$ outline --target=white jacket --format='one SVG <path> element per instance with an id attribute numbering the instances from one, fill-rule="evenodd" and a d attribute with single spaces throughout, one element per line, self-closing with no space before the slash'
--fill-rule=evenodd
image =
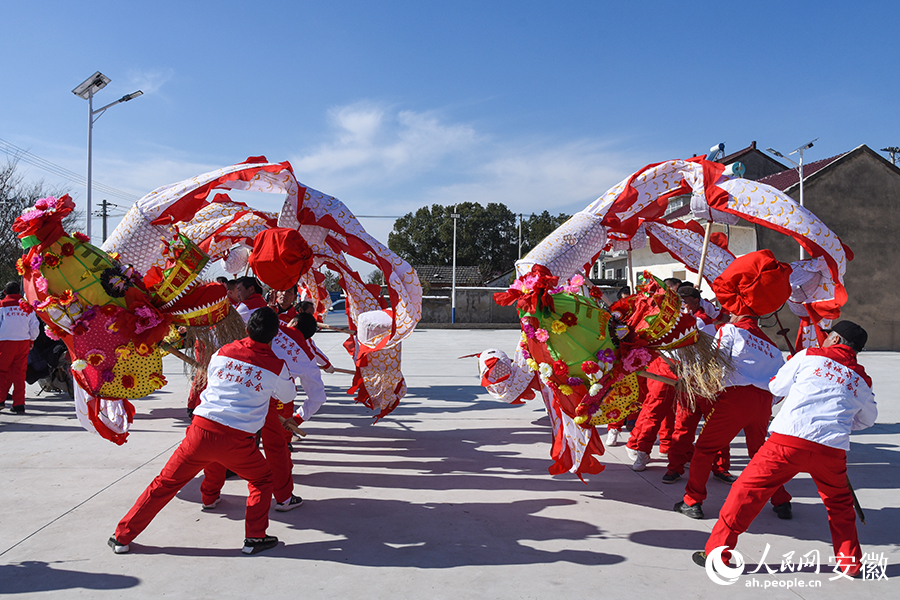
<path id="1" fill-rule="evenodd" d="M 0 302 L 0 341 L 23 341 L 27 340 L 34 341 L 40 333 L 40 327 L 38 319 L 34 312 L 27 312 L 19 305 L 20 295 L 9 295 Z"/>

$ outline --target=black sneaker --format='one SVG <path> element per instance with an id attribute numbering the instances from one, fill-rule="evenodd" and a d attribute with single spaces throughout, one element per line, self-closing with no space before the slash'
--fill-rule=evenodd
<path id="1" fill-rule="evenodd" d="M 773 509 L 779 519 L 788 520 L 792 520 L 792 507 L 790 502 L 786 502 L 772 507 Z"/>
<path id="2" fill-rule="evenodd" d="M 267 536 L 262 538 L 245 538 L 242 553 L 250 555 L 256 554 L 275 547 L 278 545 L 278 538 L 274 536 Z"/>
<path id="3" fill-rule="evenodd" d="M 738 478 L 734 476 L 727 472 L 714 472 L 713 475 L 714 478 L 730 485 L 736 481 Z"/>
<path id="4" fill-rule="evenodd" d="M 11 409 L 12 413 L 19 415 L 21 415 L 25 414 L 25 409 L 24 405 L 20 405 L 16 406 L 14 404 Z"/>
<path id="5" fill-rule="evenodd" d="M 119 543 L 113 534 L 108 541 L 108 545 L 111 547 L 115 554 L 122 554 L 127 553 L 131 550 L 128 544 L 123 544 Z"/>
<path id="6" fill-rule="evenodd" d="M 275 510 L 281 512 L 286 512 L 298 507 L 302 505 L 303 501 L 301 497 L 294 495 L 292 495 L 289 500 L 284 501 L 286 502 L 280 503 L 276 502 Z"/>
<path id="7" fill-rule="evenodd" d="M 662 478 L 662 482 L 667 484 L 671 484 L 676 482 L 681 479 L 681 475 L 676 472 L 671 470 L 667 470 L 666 474 Z"/>
<path id="8" fill-rule="evenodd" d="M 704 551 L 697 551 L 692 554 L 692 561 L 697 565 L 705 568 L 706 564 L 707 556 Z"/>
<path id="9" fill-rule="evenodd" d="M 697 519 L 703 519 L 704 515 L 702 509 L 702 504 L 698 503 L 692 506 L 687 505 L 684 501 L 674 504 L 674 511 L 679 512 L 690 518 Z"/>

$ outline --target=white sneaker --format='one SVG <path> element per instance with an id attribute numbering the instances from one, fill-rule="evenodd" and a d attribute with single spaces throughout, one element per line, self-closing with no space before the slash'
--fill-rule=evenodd
<path id="1" fill-rule="evenodd" d="M 632 466 L 632 470 L 637 471 L 641 471 L 645 470 L 649 462 L 650 458 L 649 453 L 641 451 L 636 451 L 637 456 L 633 465 Z"/>
<path id="2" fill-rule="evenodd" d="M 108 544 L 113 550 L 115 554 L 122 554 L 127 553 L 131 550 L 128 544 L 122 544 L 118 542 L 114 535 L 108 539 Z"/>
<path id="3" fill-rule="evenodd" d="M 203 510 L 207 511 L 212 510 L 221 502 L 221 495 L 216 497 L 216 498 L 212 503 L 208 504 L 202 504 L 201 502 L 202 510 Z"/>
<path id="4" fill-rule="evenodd" d="M 633 462 L 637 459 L 638 455 L 638 451 L 628 447 L 626 447 L 626 453 L 629 459 Z"/>
<path id="5" fill-rule="evenodd" d="M 275 510 L 279 512 L 286 512 L 298 507 L 302 505 L 303 501 L 301 497 L 294 495 L 292 495 L 289 499 L 284 502 L 278 503 L 276 501 Z"/>
<path id="6" fill-rule="evenodd" d="M 616 446 L 618 442 L 619 429 L 610 428 L 612 429 L 608 429 L 606 440 L 606 446 L 611 447 Z"/>

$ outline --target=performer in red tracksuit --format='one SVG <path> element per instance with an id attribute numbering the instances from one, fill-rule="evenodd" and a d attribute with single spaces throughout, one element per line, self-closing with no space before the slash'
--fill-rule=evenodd
<path id="1" fill-rule="evenodd" d="M 658 435 L 660 439 L 660 453 L 669 453 L 669 440 L 664 432 L 664 428 L 669 430 L 669 438 L 674 424 L 676 399 L 675 387 L 655 380 L 647 380 L 647 393 L 642 403 L 641 408 L 626 446 L 633 461 L 632 470 L 641 471 L 645 469 L 650 458 L 650 453 Z M 657 358 L 648 365 L 647 372 L 664 376 L 676 380 L 675 376 L 663 358 Z"/>
<path id="2" fill-rule="evenodd" d="M 130 542 L 147 527 L 158 512 L 202 469 L 210 464 L 221 463 L 248 481 L 249 496 L 246 503 L 244 553 L 253 554 L 277 546 L 277 538 L 266 535 L 273 480 L 271 470 L 256 445 L 255 434 L 263 425 L 269 411 L 270 397 L 289 402 L 296 395 L 295 387 L 284 362 L 275 356 L 270 345 L 278 331 L 278 319 L 273 310 L 267 308 L 254 313 L 248 324 L 248 337 L 226 345 L 212 356 L 208 369 L 208 382 L 184 439 L 160 473 L 138 499 L 130 511 L 119 523 L 108 543 L 117 554 L 128 552 Z"/>
<path id="3" fill-rule="evenodd" d="M 685 466 L 691 459 L 694 449 L 696 430 L 701 418 L 705 418 L 711 409 L 711 403 L 699 398 L 696 410 L 692 411 L 680 405 L 673 409 L 673 422 L 671 438 L 669 446 L 667 470 L 661 482 L 670 484 L 680 480 L 685 471 Z M 714 319 L 706 312 L 699 291 L 690 284 L 682 284 L 677 290 L 682 301 L 684 311 L 696 318 L 698 329 L 714 337 L 717 332 Z M 718 451 L 715 462 L 712 468 L 713 476 L 728 483 L 732 483 L 735 478 L 729 473 L 730 463 L 730 448 L 726 446 Z"/>
<path id="4" fill-rule="evenodd" d="M 25 414 L 25 383 L 27 367 L 27 358 L 33 342 L 40 334 L 40 324 L 31 307 L 22 301 L 19 282 L 11 281 L 4 287 L 5 297 L 0 302 L 0 408 L 4 407 L 8 393 L 12 390 L 12 412 L 16 414 Z"/>
<path id="5" fill-rule="evenodd" d="M 261 433 L 263 449 L 273 475 L 273 495 L 276 501 L 275 510 L 281 512 L 289 511 L 302 505 L 302 497 L 293 494 L 293 464 L 288 443 L 291 438 L 278 416 L 288 419 L 295 415 L 293 397 L 287 401 L 273 397 Z M 314 361 L 314 355 L 307 346 L 300 332 L 279 323 L 279 332 L 272 344 L 272 351 L 285 362 L 290 376 L 299 378 L 308 397 L 296 414 L 300 422 L 308 418 L 324 403 L 326 398 L 320 372 Z M 245 277 L 239 281 L 237 288 L 243 300 L 236 310 L 247 320 L 260 310 L 267 307 L 261 295 L 262 287 L 254 277 Z M 212 464 L 205 468 L 201 491 L 203 495 L 203 509 L 210 510 L 216 507 L 226 476 L 226 465 Z"/>
<path id="6" fill-rule="evenodd" d="M 691 461 L 691 466 L 683 500 L 675 505 L 674 510 L 696 519 L 703 518 L 702 503 L 707 496 L 706 485 L 717 453 L 734 439 L 744 429 L 748 454 L 752 458 L 765 441 L 772 405 L 772 395 L 768 388 L 769 381 L 784 363 L 781 352 L 758 326 L 758 317 L 733 315 L 730 323 L 720 327 L 716 338 L 721 351 L 730 356 L 735 369 L 726 382 L 726 388 L 718 396 L 697 439 Z M 790 518 L 790 496 L 782 486 L 771 496 L 780 518 Z"/>
<path id="7" fill-rule="evenodd" d="M 850 448 L 849 433 L 873 426 L 877 415 L 871 380 L 857 360 L 857 353 L 863 349 L 867 340 L 866 330 L 851 321 L 841 321 L 830 330 L 821 348 L 811 348 L 799 352 L 782 367 L 768 386 L 772 394 L 785 397 L 782 408 L 769 427 L 771 435 L 732 487 L 703 552 L 695 552 L 693 559 L 698 564 L 705 564 L 707 554 L 724 545 L 722 557 L 727 561 L 739 535 L 747 529 L 770 497 L 785 483 L 801 472 L 810 474 L 827 509 L 836 565 L 851 577 L 859 573 L 862 554 L 857 535 L 852 493 L 847 476 L 846 453 Z"/>
<path id="8" fill-rule="evenodd" d="M 289 324 L 298 314 L 295 304 L 297 297 L 296 287 L 294 286 L 287 290 L 277 291 L 275 294 L 275 301 L 272 307 L 278 314 L 282 323 Z"/>

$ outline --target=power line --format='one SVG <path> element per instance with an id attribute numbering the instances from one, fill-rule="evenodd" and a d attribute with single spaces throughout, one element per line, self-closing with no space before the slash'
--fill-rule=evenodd
<path id="1" fill-rule="evenodd" d="M 0 148 L 9 156 L 55 175 L 83 186 L 88 185 L 85 177 L 32 153 L 5 140 L 0 139 Z M 120 190 L 94 180 L 92 184 L 94 189 L 98 190 L 108 195 L 129 201 L 136 201 L 140 198 L 133 194 Z"/>

